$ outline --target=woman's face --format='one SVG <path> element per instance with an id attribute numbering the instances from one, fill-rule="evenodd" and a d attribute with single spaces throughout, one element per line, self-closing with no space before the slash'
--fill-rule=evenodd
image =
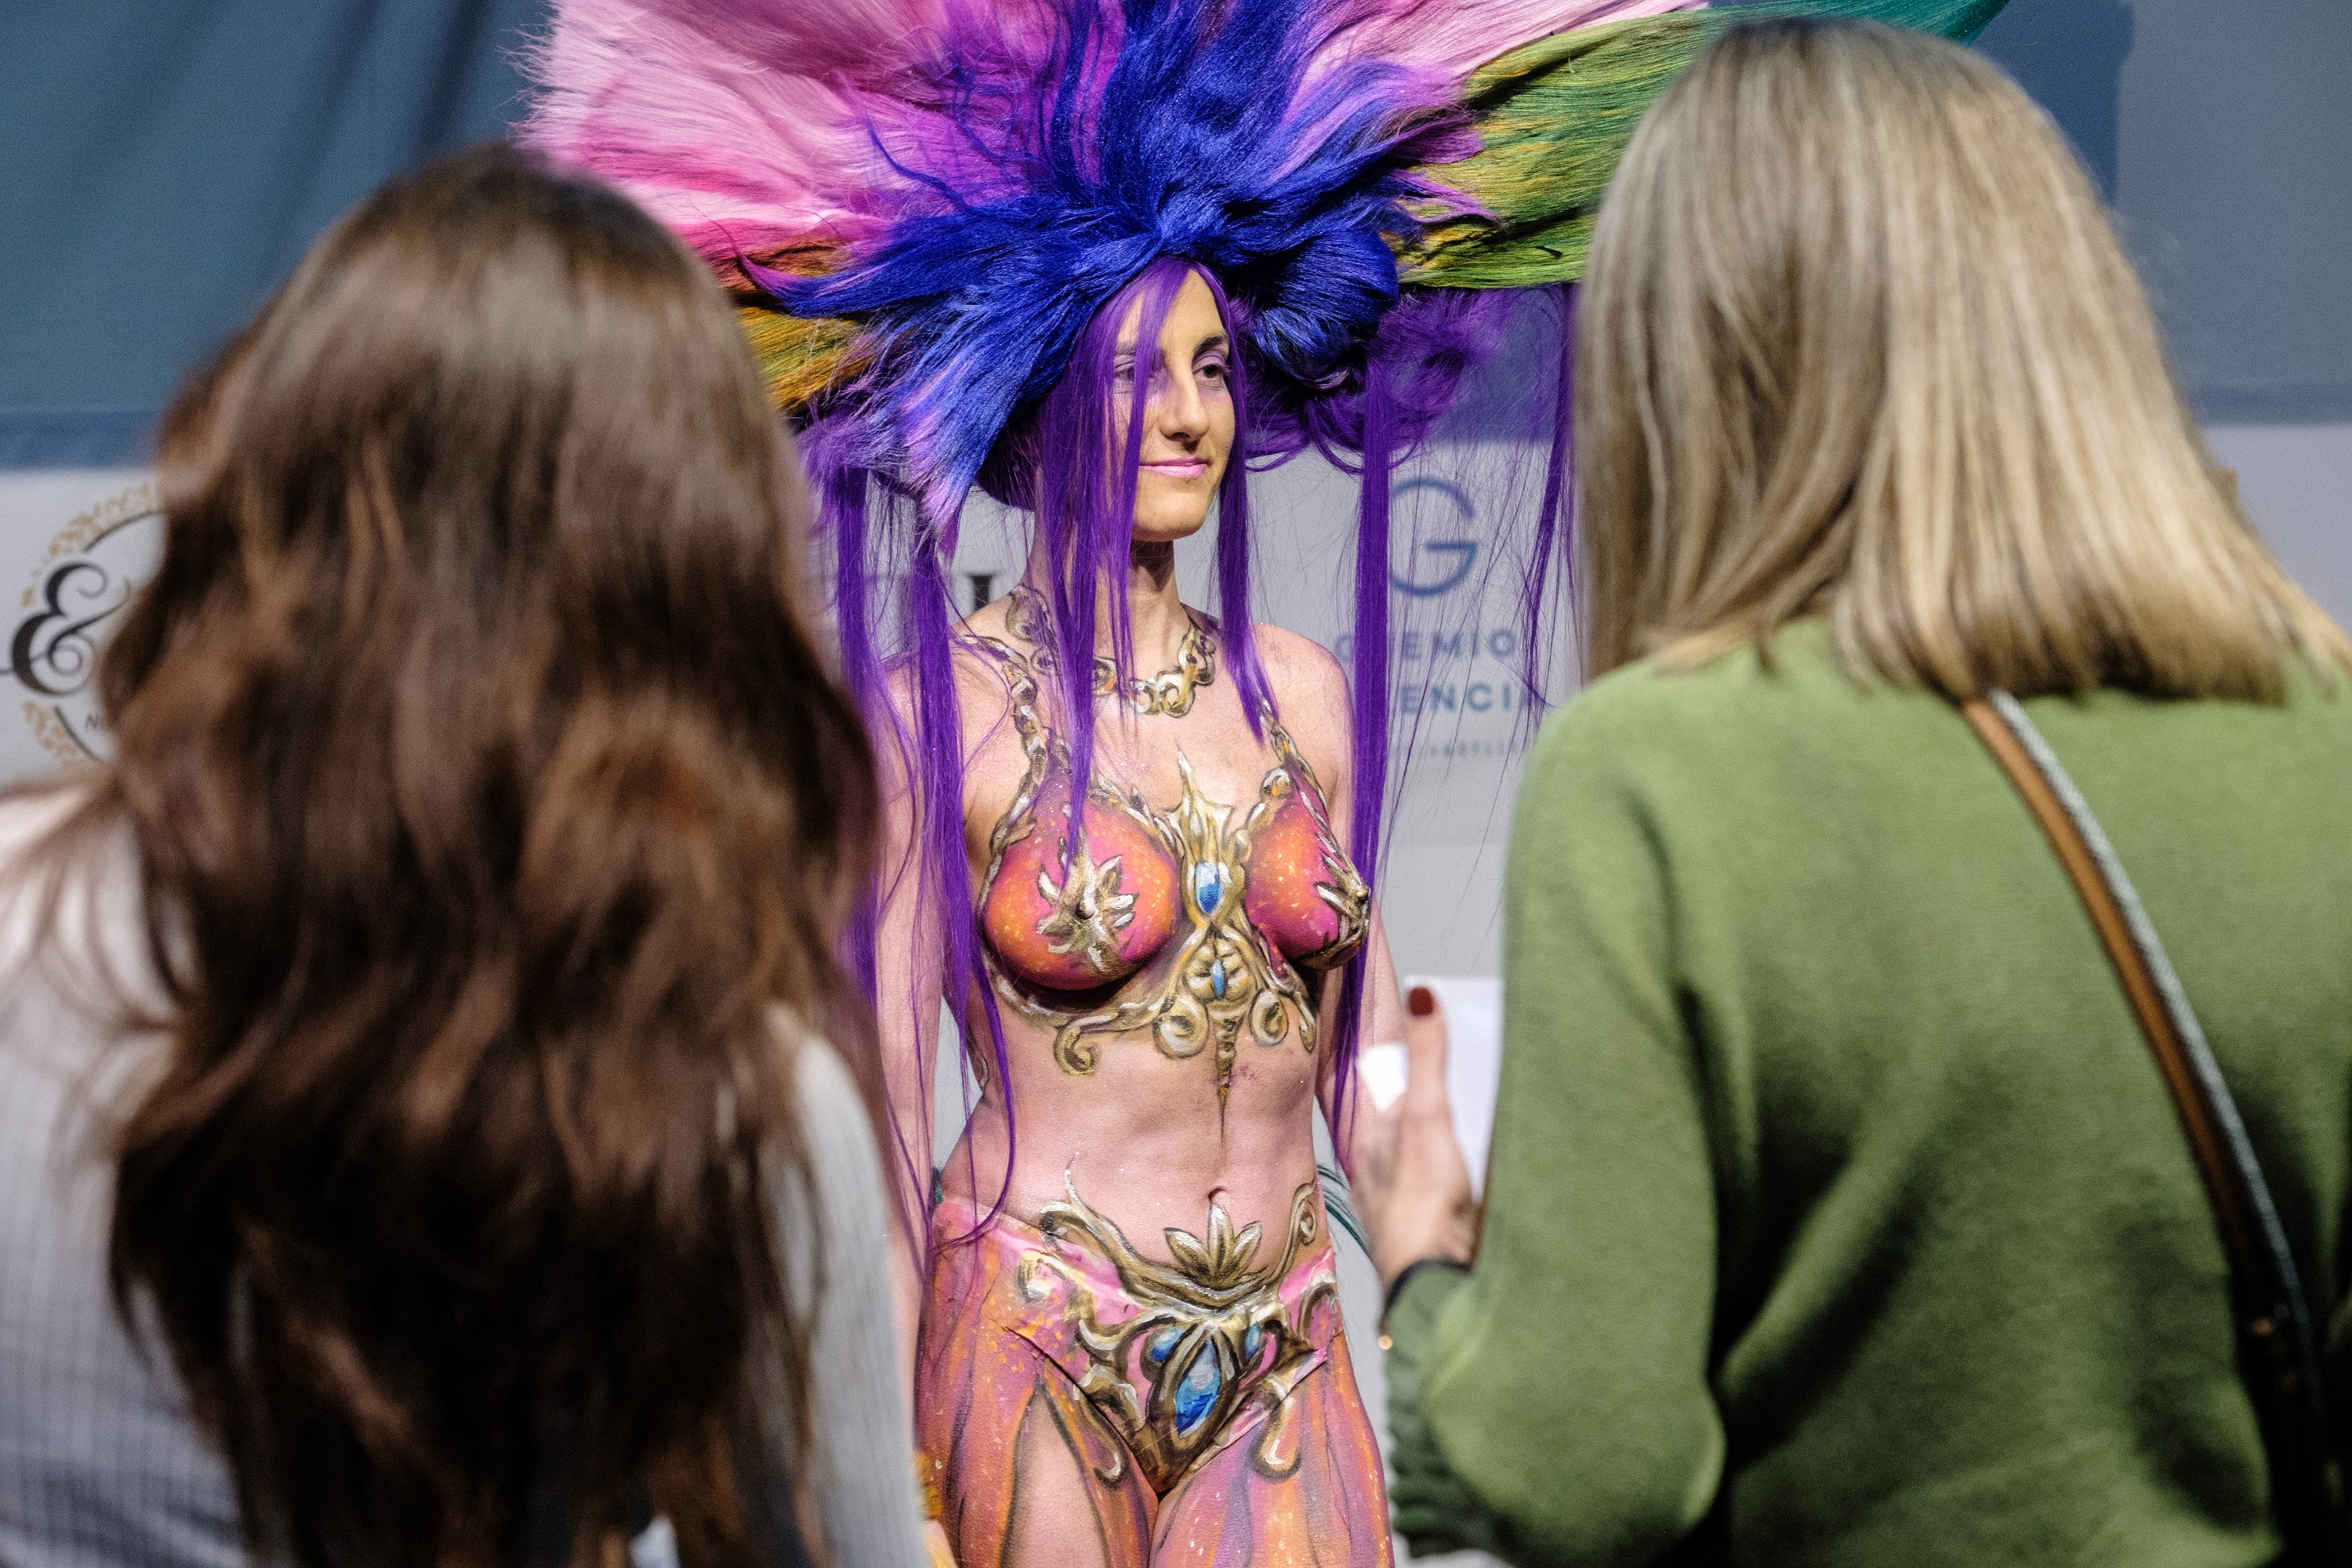
<path id="1" fill-rule="evenodd" d="M 1137 368 L 1150 377 L 1137 484 L 1134 538 L 1142 542 L 1166 542 L 1189 536 L 1202 527 L 1224 472 L 1235 436 L 1235 411 L 1228 383 L 1228 369 L 1234 351 L 1208 286 L 1196 272 L 1188 276 L 1166 315 L 1155 353 L 1138 354 L 1136 342 L 1142 305 L 1139 298 L 1130 305 L 1115 351 L 1113 427 L 1116 451 L 1123 452 Z"/>

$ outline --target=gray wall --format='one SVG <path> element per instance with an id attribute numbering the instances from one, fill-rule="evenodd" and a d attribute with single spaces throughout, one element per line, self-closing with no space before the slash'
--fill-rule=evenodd
<path id="1" fill-rule="evenodd" d="M 2164 317 L 2177 362 L 2209 422 L 2217 424 L 2352 421 L 2352 4 L 2345 0 L 2014 0 L 1979 41 L 2053 113 L 2113 198 L 2128 244 Z"/>

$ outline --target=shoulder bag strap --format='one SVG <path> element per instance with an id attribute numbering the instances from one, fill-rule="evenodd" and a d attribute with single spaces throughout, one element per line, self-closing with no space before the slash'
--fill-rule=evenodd
<path id="1" fill-rule="evenodd" d="M 2157 933 L 2097 821 L 2029 716 L 2007 692 L 1961 704 L 1962 713 L 2011 781 L 2052 844 L 2088 913 L 2172 1097 L 2204 1184 L 2231 1267 L 2242 1370 L 2262 1426 L 2269 1464 L 2273 1517 L 2286 1551 L 2280 1562 L 2302 1566 L 2348 1563 L 2315 1331 L 2270 1191 L 2226 1084 Z"/>

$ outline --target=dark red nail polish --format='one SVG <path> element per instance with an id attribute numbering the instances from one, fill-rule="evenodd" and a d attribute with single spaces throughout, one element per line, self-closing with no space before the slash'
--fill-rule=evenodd
<path id="1" fill-rule="evenodd" d="M 1425 985 L 1414 985 L 1410 989 L 1407 1001 L 1410 1013 L 1416 1017 L 1429 1016 L 1436 1011 L 1437 1002 L 1433 991 Z"/>

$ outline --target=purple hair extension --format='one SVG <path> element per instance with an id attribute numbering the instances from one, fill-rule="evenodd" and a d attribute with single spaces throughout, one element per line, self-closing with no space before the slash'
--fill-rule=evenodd
<path id="1" fill-rule="evenodd" d="M 1555 400 L 1543 489 L 1522 595 L 1524 679 L 1528 699 L 1522 722 L 1533 722 L 1548 705 L 1546 679 L 1555 641 L 1556 623 L 1549 611 L 1556 573 L 1560 594 L 1572 595 L 1572 476 L 1575 453 L 1572 423 L 1578 293 L 1571 283 L 1552 290 L 1559 302 L 1559 322 Z"/>
<path id="2" fill-rule="evenodd" d="M 929 805 L 937 797 L 933 743 L 943 722 L 951 737 L 958 723 L 952 685 L 917 688 L 916 726 L 911 733 L 889 696 L 885 664 L 877 637 L 871 563 L 876 520 L 868 504 L 875 476 L 843 457 L 836 433 L 819 426 L 807 432 L 803 444 L 820 498 L 819 528 L 831 543 L 834 559 L 834 609 L 845 681 L 858 702 L 878 747 L 893 747 L 923 809 L 909 847 L 919 906 L 940 908 L 943 896 L 930 869 L 937 858 L 925 850 L 937 840 Z M 904 864 L 882 868 L 889 885 L 869 887 L 854 910 L 846 936 L 849 964 L 871 1005 L 881 1007 L 877 955 L 881 906 L 910 868 Z M 893 1152 L 915 1193 L 928 1192 L 931 1181 L 929 1129 L 892 1125 Z M 919 557 L 913 589 L 915 625 L 923 627 L 925 589 Z M 935 1053 L 919 1053 L 919 1071 L 928 1083 L 935 1068 Z M 884 501 L 881 526 L 894 520 L 903 502 Z M 928 1229 L 911 1214 L 909 1232 L 928 1245 Z M 926 700 L 935 689 L 945 692 L 945 713 Z M 962 879 L 946 879 L 950 889 L 963 891 Z M 961 799 L 961 766 L 952 798 Z"/>
<path id="3" fill-rule="evenodd" d="M 1234 307 L 1212 272 L 1202 268 L 1192 271 L 1204 281 L 1232 340 L 1227 364 L 1227 388 L 1235 414 L 1234 443 L 1219 489 L 1215 567 L 1219 626 L 1224 662 L 1254 737 L 1263 741 L 1265 717 L 1276 708 L 1255 649 L 1252 607 L 1252 552 L 1247 460 L 1251 454 L 1248 390 L 1240 340 L 1243 329 Z"/>
<path id="4" fill-rule="evenodd" d="M 1036 526 L 1052 574 L 1047 589 L 1053 615 L 1062 731 L 1069 749 L 1072 800 L 1083 801 L 1091 780 L 1094 739 L 1093 670 L 1098 631 L 1108 615 L 1114 669 L 1122 689 L 1134 674 L 1128 584 L 1141 444 L 1155 376 L 1149 372 L 1167 315 L 1188 278 L 1202 277 L 1231 329 L 1228 302 L 1210 274 L 1178 258 L 1156 258 L 1097 312 L 1082 335 L 1067 373 L 1044 400 L 1022 441 L 1019 459 L 1042 469 L 1033 488 Z M 1237 458 L 1230 460 L 1220 492 L 1219 603 L 1241 606 L 1221 627 L 1226 659 L 1254 731 L 1271 703 L 1249 628 L 1246 477 Z M 1108 418 L 1118 343 L 1126 311 L 1139 300 L 1125 443 L 1117 462 L 1110 461 L 1112 426 Z M 1064 843 L 1064 874 L 1083 834 L 1080 816 Z M 1235 385 L 1236 444 L 1241 444 L 1246 409 Z"/>
<path id="5" fill-rule="evenodd" d="M 1054 696 L 1065 741 L 1070 748 L 1075 800 L 1079 768 L 1091 779 L 1092 681 L 1100 590 L 1107 579 L 1113 596 L 1114 637 L 1124 608 L 1125 573 L 1109 569 L 1101 524 L 1110 499 L 1107 453 L 1110 429 L 1107 401 L 1097 391 L 1109 380 L 1118 322 L 1111 311 L 1123 306 L 1123 296 L 1103 309 L 1083 332 L 1066 374 L 1040 404 L 1028 447 L 1039 470 L 1032 510 L 1036 540 L 1047 564 L 1046 594 L 1058 684 Z"/>
<path id="6" fill-rule="evenodd" d="M 1188 269 L 1171 258 L 1153 262 L 1097 313 L 1085 330 L 1072 368 L 1041 407 L 1038 448 L 1050 469 L 1038 489 L 1037 527 L 1052 573 L 1050 586 L 1060 689 L 1061 729 L 1070 751 L 1070 826 L 1062 845 L 1064 876 L 1083 839 L 1083 805 L 1092 777 L 1095 703 L 1093 672 L 1106 590 L 1114 669 L 1120 690 L 1133 673 L 1128 582 L 1140 453 L 1160 331 Z M 1131 301 L 1139 302 L 1126 435 L 1118 462 L 1110 465 L 1109 396 L 1123 317 Z"/>
<path id="7" fill-rule="evenodd" d="M 1366 885 L 1376 889 L 1389 770 L 1390 731 L 1390 616 L 1391 472 L 1397 447 L 1398 424 L 1389 367 L 1376 357 L 1365 366 L 1361 404 L 1360 525 L 1357 542 L 1353 636 L 1353 733 L 1349 854 Z M 1333 1137 L 1345 1164 L 1355 1061 L 1360 1035 L 1368 956 L 1360 948 L 1345 967 L 1332 1033 L 1331 1071 L 1335 1074 Z"/>
<path id="8" fill-rule="evenodd" d="M 845 679 L 855 692 L 877 694 L 884 686 L 884 674 L 871 621 L 867 530 L 868 472 L 845 464 L 822 476 L 821 527 L 834 543 L 837 629 Z"/>
<path id="9" fill-rule="evenodd" d="M 999 1084 L 1010 1084 L 1010 1060 L 1000 1012 L 979 952 L 979 931 L 967 870 L 963 814 L 963 763 L 960 708 L 955 689 L 952 610 L 948 565 L 952 550 L 952 531 L 927 522 L 908 590 L 914 635 L 914 700 L 919 781 L 913 852 L 919 859 L 919 908 L 935 913 L 940 924 L 944 975 L 942 994 L 961 1028 L 969 1029 L 970 1000 L 977 994 L 989 1038 L 990 1056 Z M 986 1217 L 992 1220 L 1003 1201 L 1018 1144 L 1008 1097 L 1006 1179 Z M 894 1129 L 903 1152 L 910 1134 L 917 1138 L 929 1177 L 929 1129 Z M 929 1078 L 935 1067 L 927 1059 L 919 1068 Z"/>
<path id="10" fill-rule="evenodd" d="M 884 679 L 870 621 L 866 529 L 867 472 L 861 468 L 843 464 L 814 478 L 820 494 L 819 528 L 833 542 L 835 560 L 834 604 L 845 683 L 856 697 L 872 727 L 877 707 L 886 714 L 889 707 L 866 699 L 883 689 Z M 846 963 L 870 1004 L 878 993 L 877 952 L 879 921 L 879 889 L 863 889 L 848 925 Z"/>

